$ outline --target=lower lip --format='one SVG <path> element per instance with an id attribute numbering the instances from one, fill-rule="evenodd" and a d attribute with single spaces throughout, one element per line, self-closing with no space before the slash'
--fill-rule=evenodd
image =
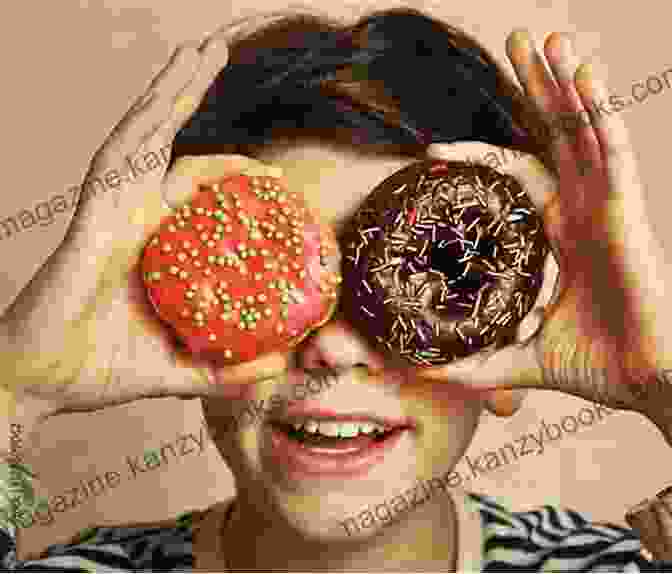
<path id="1" fill-rule="evenodd" d="M 374 467 L 382 463 L 385 457 L 399 444 L 400 440 L 410 430 L 403 427 L 390 433 L 384 440 L 372 442 L 357 450 L 348 452 L 325 452 L 325 448 L 312 448 L 290 438 L 285 432 L 273 425 L 268 425 L 270 444 L 269 455 L 275 465 L 285 470 L 286 474 L 293 478 L 309 477 L 320 478 L 351 478 L 364 476 Z"/>

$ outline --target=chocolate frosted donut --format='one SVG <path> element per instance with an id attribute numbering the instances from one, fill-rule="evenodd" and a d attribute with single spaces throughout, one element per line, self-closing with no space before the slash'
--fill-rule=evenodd
<path id="1" fill-rule="evenodd" d="M 412 164 L 389 177 L 372 191 L 340 236 L 344 284 L 349 287 L 341 294 L 344 312 L 353 325 L 376 346 L 423 367 L 445 364 L 483 349 L 499 348 L 513 342 L 518 324 L 531 308 L 542 285 L 543 265 L 548 249 L 542 222 L 529 198 L 516 179 L 484 165 L 451 161 L 426 160 Z"/>

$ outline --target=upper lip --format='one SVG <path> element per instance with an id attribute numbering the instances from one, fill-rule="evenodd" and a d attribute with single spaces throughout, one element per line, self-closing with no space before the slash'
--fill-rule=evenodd
<path id="1" fill-rule="evenodd" d="M 282 407 L 272 409 L 267 413 L 266 422 L 270 424 L 290 424 L 307 420 L 339 422 L 369 422 L 393 429 L 417 429 L 416 421 L 409 417 L 377 414 L 369 410 L 356 410 L 345 412 L 339 412 L 325 405 L 319 405 L 319 398 L 306 398 L 296 401 L 284 402 Z M 302 372 L 290 370 L 288 374 L 289 381 L 293 383 L 303 382 L 306 374 L 316 377 L 328 375 L 339 379 L 337 372 L 326 373 L 320 370 L 306 371 Z"/>
<path id="2" fill-rule="evenodd" d="M 378 415 L 367 411 L 357 411 L 345 414 L 336 412 L 330 409 L 311 407 L 304 405 L 298 405 L 294 406 L 289 406 L 284 413 L 269 416 L 268 423 L 275 423 L 290 424 L 294 422 L 302 422 L 309 419 L 319 422 L 323 421 L 340 422 L 369 422 L 384 426 L 391 429 L 401 428 L 402 429 L 416 429 L 415 422 L 408 417 L 390 417 Z"/>

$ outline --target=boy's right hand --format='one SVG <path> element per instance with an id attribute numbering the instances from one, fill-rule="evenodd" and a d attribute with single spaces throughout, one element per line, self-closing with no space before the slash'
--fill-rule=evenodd
<path id="1" fill-rule="evenodd" d="M 147 92 L 130 110 L 93 158 L 86 180 L 100 179 L 115 189 L 82 194 L 66 237 L 0 320 L 0 368 L 3 374 L 2 386 L 13 395 L 47 404 L 49 413 L 88 410 L 147 397 L 173 396 L 188 397 L 231 393 L 237 385 L 270 377 L 285 370 L 285 356 L 273 354 L 243 365 L 227 367 L 226 377 L 234 386 L 210 384 L 211 367 L 179 353 L 149 306 L 137 265 L 148 237 L 171 210 L 162 197 L 162 186 L 170 185 L 173 199 L 185 199 L 192 191 L 193 182 L 200 177 L 237 173 L 264 174 L 267 166 L 243 156 L 210 156 L 206 158 L 182 158 L 166 177 L 167 162 L 174 136 L 192 114 L 228 58 L 226 33 L 220 32 L 200 46 L 192 42 L 179 48 L 166 68 L 153 80 Z M 129 182 L 129 159 L 144 167 L 144 172 Z M 155 154 L 154 169 L 148 169 L 151 154 Z"/>

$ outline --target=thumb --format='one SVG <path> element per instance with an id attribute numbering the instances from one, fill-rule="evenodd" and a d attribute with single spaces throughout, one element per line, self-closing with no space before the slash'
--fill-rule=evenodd
<path id="1" fill-rule="evenodd" d="M 273 175 L 277 177 L 281 175 L 281 169 L 242 155 L 208 155 L 204 156 L 184 156 L 177 159 L 172 167 L 164 176 L 160 184 L 160 194 L 148 193 L 144 204 L 131 213 L 130 221 L 136 225 L 136 233 L 132 241 L 134 257 L 140 259 L 145 241 L 151 233 L 155 232 L 167 216 L 171 215 L 182 206 L 186 204 L 197 195 L 199 185 L 207 185 L 227 176 L 241 174 L 252 176 L 257 175 Z"/>
<path id="2" fill-rule="evenodd" d="M 459 360 L 445 366 L 422 369 L 417 370 L 417 378 L 421 380 L 456 383 L 478 390 L 512 389 L 519 388 L 538 388 L 543 387 L 543 372 L 537 357 L 537 336 L 531 336 L 524 340 L 494 351 L 482 351 L 471 356 Z M 529 314 L 535 322 L 540 322 L 543 318 L 543 309 L 536 309 Z"/>
<path id="3" fill-rule="evenodd" d="M 202 397 L 215 397 L 234 398 L 238 397 L 246 385 L 258 383 L 263 381 L 285 377 L 289 366 L 289 362 L 287 354 L 279 352 L 271 352 L 245 363 L 220 366 L 190 357 L 178 357 L 178 364 L 165 378 L 162 385 L 150 387 L 147 392 L 143 394 L 143 398 L 174 397 L 187 400 Z"/>

